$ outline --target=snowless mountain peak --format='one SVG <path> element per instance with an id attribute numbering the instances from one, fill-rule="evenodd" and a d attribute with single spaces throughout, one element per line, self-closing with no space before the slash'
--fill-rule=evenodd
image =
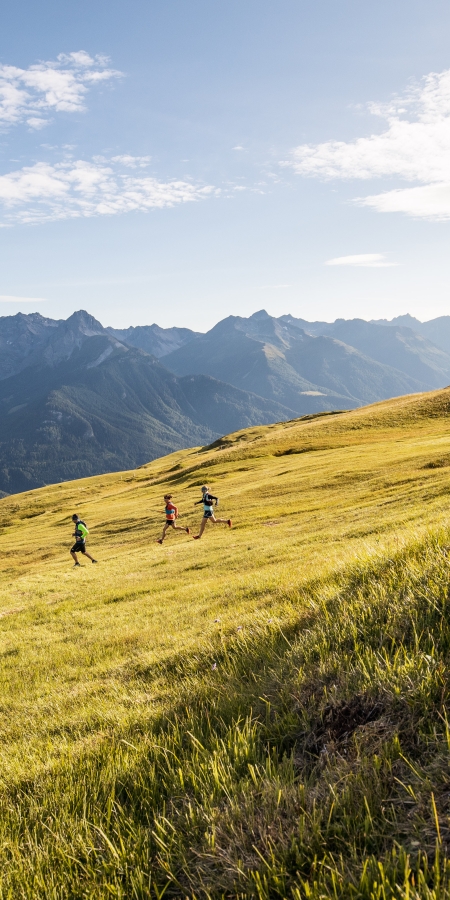
<path id="1" fill-rule="evenodd" d="M 105 331 L 104 327 L 90 314 L 84 310 L 77 310 L 65 322 L 66 330 L 71 331 L 76 330 L 87 336 L 92 336 L 104 333 Z"/>

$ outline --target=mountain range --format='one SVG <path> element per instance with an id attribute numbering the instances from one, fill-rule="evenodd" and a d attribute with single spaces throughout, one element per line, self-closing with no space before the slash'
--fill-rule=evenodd
<path id="1" fill-rule="evenodd" d="M 275 318 L 261 310 L 248 318 L 229 316 L 203 335 L 186 328 L 162 328 L 155 324 L 124 329 L 106 328 L 86 311 L 78 311 L 66 320 L 55 320 L 36 314 L 0 317 L 0 493 L 11 493 L 55 482 L 134 467 L 179 448 L 211 443 L 224 434 L 256 424 L 267 424 L 304 415 L 355 407 L 402 394 L 436 389 L 450 383 L 450 316 L 422 323 L 410 316 L 400 316 L 390 322 L 337 319 L 334 323 L 312 322 L 286 315 Z"/>
<path id="2" fill-rule="evenodd" d="M 334 323 L 309 323 L 291 316 L 271 317 L 263 310 L 247 319 L 233 316 L 226 318 L 204 335 L 199 335 L 164 357 L 164 365 L 179 375 L 205 373 L 288 406 L 298 414 L 341 408 L 351 408 L 398 395 L 441 387 L 450 382 L 450 355 L 408 327 L 396 326 L 388 327 L 358 319 L 348 321 L 338 320 Z"/>
<path id="3" fill-rule="evenodd" d="M 391 327 L 395 325 L 406 326 L 431 341 L 450 354 L 450 316 L 441 316 L 426 322 L 422 322 L 413 316 L 408 314 L 396 317 L 391 320 L 373 320 L 375 324 L 379 324 Z"/>
<path id="4" fill-rule="evenodd" d="M 0 383 L 0 490 L 8 494 L 44 484 L 138 466 L 153 458 L 187 446 L 208 444 L 227 432 L 257 424 L 289 418 L 294 414 L 279 404 L 240 390 L 205 375 L 178 377 L 161 365 L 157 358 L 119 341 L 87 313 L 81 311 L 55 324 L 36 316 L 11 317 L 15 322 L 0 320 L 2 372 Z"/>

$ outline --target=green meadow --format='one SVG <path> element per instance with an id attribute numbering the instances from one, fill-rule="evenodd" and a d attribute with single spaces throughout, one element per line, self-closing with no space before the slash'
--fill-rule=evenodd
<path id="1" fill-rule="evenodd" d="M 0 500 L 0 730 L 0 900 L 100 898 L 289 898 L 450 899 L 450 732 L 447 718 L 450 701 L 450 389 L 392 400 L 355 411 L 320 415 L 232 434 L 208 447 L 177 452 L 133 471 L 62 483 Z M 201 542 L 191 539 L 201 520 L 200 486 L 206 482 L 221 500 L 216 514 L 233 520 L 233 527 L 208 525 Z M 74 511 L 89 524 L 88 550 L 100 561 L 96 566 L 80 557 L 81 569 L 70 558 Z M 164 494 L 169 491 L 180 510 L 179 525 L 191 527 L 191 536 L 170 531 L 162 547 L 156 543 L 164 522 Z"/>

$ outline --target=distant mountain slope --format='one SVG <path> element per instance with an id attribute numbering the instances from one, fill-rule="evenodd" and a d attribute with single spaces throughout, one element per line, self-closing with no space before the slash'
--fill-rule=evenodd
<path id="1" fill-rule="evenodd" d="M 107 333 L 120 342 L 142 349 L 158 358 L 163 356 L 194 338 L 197 333 L 185 328 L 172 328 L 164 329 L 157 325 L 133 327 L 121 330 L 110 328 L 106 329 L 92 315 L 81 309 L 66 320 L 55 320 L 44 317 L 37 313 L 0 317 L 0 379 L 10 377 L 28 366 L 35 364 L 42 350 L 47 349 L 47 360 L 49 364 L 68 355 L 75 345 L 79 345 L 85 337 Z"/>
<path id="2" fill-rule="evenodd" d="M 327 335 L 332 328 L 334 323 L 330 323 L 322 321 L 313 321 L 313 322 L 300 318 L 293 317 L 292 315 L 283 315 L 278 318 L 278 322 L 284 325 L 302 329 L 308 334 L 313 335 Z"/>
<path id="3" fill-rule="evenodd" d="M 126 329 L 115 329 L 108 327 L 107 331 L 121 341 L 140 349 L 158 358 L 162 357 L 184 345 L 196 337 L 198 333 L 186 328 L 180 328 L 174 327 L 165 329 L 155 324 L 148 326 L 144 326 L 130 327 Z"/>
<path id="4" fill-rule="evenodd" d="M 307 377 L 318 382 L 327 389 L 345 394 L 357 401 L 357 405 L 362 405 L 404 394 L 418 392 L 429 389 L 428 385 L 388 365 L 380 363 L 347 343 L 330 337 L 317 335 L 317 337 L 306 336 L 306 341 L 295 343 L 285 355 L 289 363 L 302 371 Z"/>
<path id="5" fill-rule="evenodd" d="M 397 395 L 429 389 L 430 383 L 381 363 L 356 349 L 343 340 L 321 335 L 316 337 L 306 333 L 292 317 L 273 318 L 263 310 L 248 318 L 228 317 L 208 332 L 165 357 L 165 365 L 177 374 L 202 373 L 214 375 L 224 381 L 282 403 L 296 410 L 298 414 L 328 409 L 349 408 Z"/>
<path id="6" fill-rule="evenodd" d="M 421 382 L 424 390 L 447 385 L 450 378 L 450 317 L 443 317 L 423 323 L 409 315 L 400 316 L 390 320 L 375 320 L 368 322 L 362 319 L 338 319 L 332 323 L 319 321 L 310 322 L 287 315 L 279 317 L 278 321 L 291 327 L 305 330 L 309 335 L 334 337 L 356 348 L 369 357 L 400 371 Z"/>
<path id="7" fill-rule="evenodd" d="M 308 334 L 316 336 L 322 335 L 339 339 L 373 359 L 397 369 L 422 382 L 424 386 L 428 384 L 429 389 L 446 385 L 450 377 L 450 317 L 446 317 L 442 317 L 443 327 L 443 338 L 437 341 L 440 319 L 422 323 L 408 315 L 397 317 L 390 322 L 382 320 L 368 322 L 359 318 L 347 320 L 341 318 L 332 323 L 318 321 L 310 322 L 290 316 L 281 316 L 278 321 L 290 327 L 305 330 Z M 448 352 L 445 346 L 445 321 L 448 318 L 449 326 Z"/>
<path id="8" fill-rule="evenodd" d="M 38 313 L 34 313 L 27 315 L 20 313 L 14 316 L 0 317 L 0 380 L 14 374 L 29 364 L 29 360 L 33 353 L 38 352 L 45 347 L 49 339 L 51 330 L 57 329 L 61 320 L 54 320 L 45 318 Z"/>
<path id="9" fill-rule="evenodd" d="M 337 320 L 328 332 L 329 335 L 343 341 L 383 364 L 391 366 L 419 381 L 430 389 L 445 386 L 450 379 L 450 356 L 443 350 L 410 328 L 398 325 L 387 328 L 361 319 L 354 319 L 349 321 Z"/>
<path id="10" fill-rule="evenodd" d="M 0 383 L 0 490 L 11 493 L 48 483 L 136 466 L 176 449 L 211 442 L 222 434 L 252 425 L 293 418 L 293 411 L 203 375 L 178 378 L 142 351 L 119 344 L 111 335 L 87 336 L 66 358 L 48 364 L 48 347 L 43 351 L 39 362 Z"/>
<path id="11" fill-rule="evenodd" d="M 412 316 L 407 314 L 396 317 L 391 320 L 374 320 L 375 324 L 379 324 L 385 326 L 393 326 L 397 325 L 406 326 L 429 340 L 449 354 L 450 354 L 450 316 L 441 316 L 425 322 L 423 322 Z"/>
<path id="12" fill-rule="evenodd" d="M 341 394 L 320 387 L 299 373 L 287 361 L 285 352 L 290 344 L 288 336 L 284 337 L 285 329 L 266 314 L 265 319 L 254 316 L 248 320 L 237 317 L 229 317 L 218 324 L 205 335 L 201 335 L 183 347 L 165 357 L 164 364 L 178 375 L 190 373 L 211 375 L 242 389 L 248 390 L 288 406 L 300 414 L 327 409 L 336 409 L 348 405 L 358 405 L 358 401 L 350 397 L 349 393 Z"/>
<path id="13" fill-rule="evenodd" d="M 125 329 L 108 329 L 82 309 L 65 320 L 52 320 L 37 314 L 0 317 L 0 493 L 22 490 L 39 484 L 135 466 L 178 448 L 211 442 L 224 433 L 259 424 L 266 424 L 310 413 L 354 408 L 375 401 L 443 386 L 450 382 L 450 356 L 418 331 L 419 327 L 437 328 L 437 322 L 420 323 L 412 317 L 393 324 L 338 319 L 335 323 L 310 322 L 287 315 L 276 318 L 262 310 L 248 318 L 229 316 L 204 335 L 180 328 L 163 329 L 156 325 Z M 164 366 L 156 359 L 155 354 L 164 359 Z M 442 317 L 444 335 L 447 317 Z"/>
<path id="14" fill-rule="evenodd" d="M 0 379 L 16 374 L 26 368 L 43 362 L 51 366 L 68 357 L 76 347 L 80 346 L 87 337 L 105 333 L 103 326 L 93 316 L 81 309 L 66 320 L 54 320 L 42 317 L 39 313 L 25 315 L 20 313 L 14 316 L 0 317 Z"/>

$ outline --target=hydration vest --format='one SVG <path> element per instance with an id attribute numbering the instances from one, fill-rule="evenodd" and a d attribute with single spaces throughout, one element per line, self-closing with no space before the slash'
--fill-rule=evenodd
<path id="1" fill-rule="evenodd" d="M 80 519 L 75 525 L 75 536 L 78 541 L 84 541 L 86 536 L 89 532 L 87 526 L 85 522 Z M 80 524 L 86 531 L 79 529 Z"/>

